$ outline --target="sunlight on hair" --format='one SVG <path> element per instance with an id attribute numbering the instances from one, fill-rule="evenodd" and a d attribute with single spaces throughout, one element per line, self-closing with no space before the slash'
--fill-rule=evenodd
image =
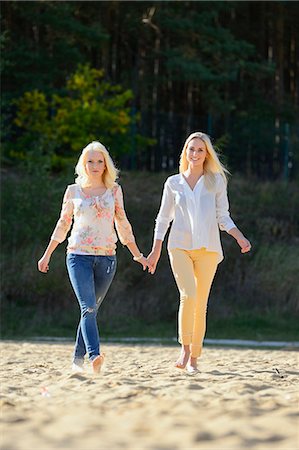
<path id="1" fill-rule="evenodd" d="M 89 178 L 86 172 L 85 166 L 87 153 L 90 151 L 94 151 L 98 152 L 102 154 L 104 158 L 106 167 L 103 176 L 103 181 L 107 189 L 108 188 L 113 188 L 118 177 L 119 170 L 115 166 L 111 157 L 108 151 L 105 146 L 101 143 L 97 141 L 91 141 L 82 151 L 77 164 L 75 168 L 75 172 L 77 176 L 75 182 L 82 187 L 87 187 L 89 184 Z"/>
<path id="2" fill-rule="evenodd" d="M 210 138 L 207 134 L 200 132 L 194 132 L 188 136 L 184 144 L 183 149 L 180 156 L 179 171 L 181 173 L 185 172 L 188 168 L 188 163 L 186 153 L 187 147 L 189 143 L 192 139 L 198 138 L 202 140 L 205 144 L 207 152 L 207 156 L 203 166 L 205 176 L 204 181 L 207 189 L 211 190 L 215 187 L 216 181 L 215 174 L 220 173 L 227 184 L 227 179 L 226 174 L 229 174 L 229 172 L 220 161 L 219 157 L 211 142 Z"/>

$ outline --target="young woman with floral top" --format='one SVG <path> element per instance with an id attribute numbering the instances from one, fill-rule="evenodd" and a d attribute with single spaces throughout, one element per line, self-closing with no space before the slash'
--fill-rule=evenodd
<path id="1" fill-rule="evenodd" d="M 144 271 L 148 265 L 146 259 L 137 247 L 131 226 L 126 216 L 124 207 L 122 189 L 116 182 L 118 172 L 106 148 L 99 142 L 94 141 L 84 148 L 76 166 L 76 184 L 69 185 L 65 191 L 60 218 L 57 223 L 48 246 L 38 264 L 38 269 L 44 273 L 48 272 L 51 255 L 59 244 L 64 241 L 73 223 L 71 234 L 68 240 L 66 263 L 69 277 L 81 310 L 81 318 L 78 326 L 73 361 L 73 370 L 83 371 L 84 358 L 87 352 L 95 373 L 99 372 L 104 360 L 104 354 L 100 352 L 100 340 L 96 317 L 98 309 L 104 298 L 110 286 L 116 271 L 116 245 L 117 239 L 115 228 L 122 244 L 127 246 L 133 256 L 134 260 L 141 264 Z"/>
<path id="2" fill-rule="evenodd" d="M 209 293 L 218 264 L 223 260 L 223 254 L 220 239 L 219 228 L 234 237 L 241 248 L 242 254 L 250 251 L 251 245 L 234 223 L 230 217 L 227 190 L 226 168 L 221 164 L 208 136 L 200 132 L 195 132 L 190 135 L 185 142 L 180 159 L 179 174 L 171 176 L 166 180 L 159 212 L 157 216 L 152 251 L 148 257 L 149 271 L 153 274 L 161 254 L 162 244 L 169 225 L 173 220 L 168 242 L 168 250 L 172 269 L 180 294 L 180 304 L 178 318 L 179 341 L 182 345 L 181 352 L 175 366 L 181 369 L 187 368 L 188 372 L 193 373 L 197 371 L 197 359 L 201 353 L 206 327 L 206 312 Z"/>

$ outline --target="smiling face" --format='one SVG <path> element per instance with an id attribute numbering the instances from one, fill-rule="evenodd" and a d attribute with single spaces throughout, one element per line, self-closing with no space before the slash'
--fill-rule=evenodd
<path id="1" fill-rule="evenodd" d="M 203 166 L 203 164 L 207 156 L 207 151 L 206 146 L 204 141 L 199 138 L 193 138 L 188 144 L 186 150 L 186 159 L 187 157 L 188 164 L 194 167 Z"/>
<path id="2" fill-rule="evenodd" d="M 98 151 L 91 150 L 87 152 L 85 159 L 85 167 L 86 173 L 88 176 L 90 180 L 101 179 L 106 168 L 105 159 L 102 153 Z"/>

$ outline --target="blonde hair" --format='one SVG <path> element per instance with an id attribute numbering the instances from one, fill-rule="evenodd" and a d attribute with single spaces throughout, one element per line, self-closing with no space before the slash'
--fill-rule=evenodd
<path id="1" fill-rule="evenodd" d="M 75 172 L 77 175 L 75 182 L 82 187 L 87 187 L 89 180 L 85 167 L 87 154 L 90 151 L 95 151 L 100 153 L 103 155 L 105 162 L 105 169 L 103 175 L 103 181 L 107 189 L 108 188 L 112 188 L 116 185 L 116 181 L 119 172 L 117 168 L 116 168 L 108 151 L 104 145 L 97 141 L 91 141 L 82 151 L 77 164 L 75 168 Z"/>
<path id="2" fill-rule="evenodd" d="M 224 180 L 227 185 L 227 178 L 226 174 L 229 174 L 229 172 L 220 161 L 218 155 L 211 142 L 210 138 L 207 134 L 200 132 L 194 132 L 188 136 L 184 144 L 183 149 L 180 156 L 179 171 L 181 173 L 185 172 L 188 168 L 188 164 L 186 152 L 189 142 L 193 139 L 198 138 L 202 140 L 205 144 L 207 152 L 206 158 L 204 162 L 203 168 L 205 177 L 204 178 L 204 182 L 208 190 L 212 190 L 215 186 L 216 182 L 216 174 L 220 173 Z"/>

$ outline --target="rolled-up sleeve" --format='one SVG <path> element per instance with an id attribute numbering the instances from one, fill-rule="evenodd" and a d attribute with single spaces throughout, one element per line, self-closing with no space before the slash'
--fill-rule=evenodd
<path id="1" fill-rule="evenodd" d="M 118 187 L 114 190 L 115 202 L 115 224 L 116 230 L 120 241 L 124 246 L 131 242 L 135 242 L 135 238 L 132 229 L 131 225 L 127 218 L 124 207 L 123 193 L 122 192 L 121 186 L 116 186 Z"/>
<path id="2" fill-rule="evenodd" d="M 217 222 L 219 226 L 220 230 L 228 232 L 233 228 L 237 226 L 235 224 L 230 216 L 229 209 L 229 203 L 227 193 L 227 189 L 226 184 L 222 176 L 219 174 L 218 178 L 216 198 L 216 214 Z"/>
<path id="3" fill-rule="evenodd" d="M 51 237 L 51 239 L 61 243 L 65 240 L 68 233 L 71 227 L 73 218 L 73 203 L 70 186 L 68 186 L 65 192 L 62 205 L 61 213 Z"/>
<path id="4" fill-rule="evenodd" d="M 174 217 L 174 197 L 168 180 L 166 180 L 163 191 L 161 203 L 159 211 L 155 221 L 154 240 L 158 239 L 163 241 L 170 224 Z"/>

